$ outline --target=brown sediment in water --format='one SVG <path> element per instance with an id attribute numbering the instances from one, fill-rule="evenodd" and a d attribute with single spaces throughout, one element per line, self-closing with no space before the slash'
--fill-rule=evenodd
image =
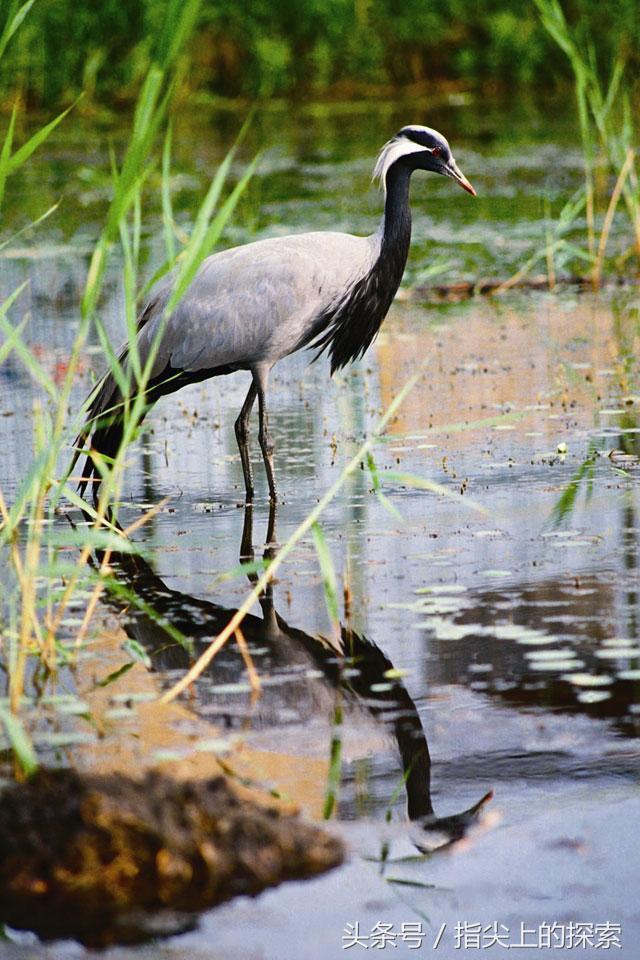
<path id="1" fill-rule="evenodd" d="M 14 927 L 35 931 L 43 940 L 72 937 L 89 946 L 139 942 L 151 936 L 174 933 L 193 925 L 197 913 L 240 894 L 254 895 L 285 880 L 312 877 L 342 862 L 344 852 L 341 842 L 318 827 L 307 824 L 276 806 L 264 806 L 238 794 L 225 777 L 180 782 L 159 771 L 149 771 L 139 780 L 120 774 L 84 775 L 67 769 L 38 772 L 28 783 L 10 785 L 0 796 L 0 920 Z"/>
<path id="2" fill-rule="evenodd" d="M 405 299 L 415 299 L 424 302 L 456 302 L 466 300 L 476 296 L 492 296 L 510 290 L 533 291 L 573 288 L 577 290 L 593 291 L 605 287 L 630 288 L 637 287 L 640 283 L 639 278 L 619 275 L 603 278 L 595 285 L 592 277 L 585 275 L 563 275 L 556 277 L 552 284 L 547 274 L 508 279 L 490 278 L 481 278 L 450 283 L 418 285 L 405 294 Z"/>

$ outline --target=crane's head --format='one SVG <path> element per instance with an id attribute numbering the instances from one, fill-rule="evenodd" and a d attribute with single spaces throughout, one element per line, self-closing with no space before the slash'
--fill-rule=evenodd
<path id="1" fill-rule="evenodd" d="M 374 179 L 378 177 L 384 190 L 387 186 L 387 174 L 398 163 L 411 172 L 418 169 L 434 172 L 450 177 L 472 196 L 476 196 L 476 191 L 459 169 L 453 157 L 447 140 L 437 131 L 429 127 L 418 125 L 404 126 L 382 149 L 374 170 Z"/>

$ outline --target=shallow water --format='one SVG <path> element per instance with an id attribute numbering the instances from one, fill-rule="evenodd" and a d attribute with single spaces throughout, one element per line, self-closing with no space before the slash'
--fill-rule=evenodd
<path id="1" fill-rule="evenodd" d="M 288 885 L 257 900 L 233 903 L 205 917 L 201 931 L 153 948 L 155 957 L 280 956 L 340 956 L 346 923 L 422 923 L 431 949 L 441 922 L 450 924 L 440 950 L 454 949 L 453 921 L 503 922 L 514 932 L 520 922 L 616 921 L 623 924 L 623 956 L 631 957 L 640 922 L 633 895 L 638 831 L 640 620 L 638 581 L 640 393 L 636 360 L 640 316 L 631 293 L 518 295 L 433 308 L 408 295 L 398 300 L 366 360 L 331 381 L 324 363 L 293 356 L 274 371 L 270 403 L 280 494 L 274 539 L 282 544 L 330 485 L 402 386 L 417 371 L 421 377 L 372 454 L 386 503 L 366 466 L 351 477 L 321 519 L 341 590 L 347 583 L 354 674 L 345 676 L 317 635 L 333 636 L 313 542 L 307 538 L 281 570 L 270 595 L 245 623 L 246 639 L 264 690 L 252 698 L 243 658 L 230 643 L 185 702 L 193 717 L 192 752 L 221 749 L 317 817 L 326 802 L 331 737 L 342 739 L 342 778 L 335 816 L 354 852 L 349 866 L 309 885 Z M 248 534 L 260 557 L 268 528 L 266 485 L 254 450 L 259 496 L 251 519 L 242 511 L 242 477 L 232 424 L 249 384 L 240 373 L 163 400 L 149 418 L 149 431 L 130 453 L 121 518 L 125 525 L 165 496 L 169 502 L 139 533 L 148 563 L 118 567 L 119 580 L 203 647 L 247 596 L 248 579 L 220 577 L 236 566 Z M 446 183 L 414 182 L 414 244 L 406 286 L 424 276 L 425 265 L 448 258 L 450 276 L 508 276 L 544 235 L 543 197 L 563 200 L 580 182 L 579 159 L 561 122 L 542 133 L 542 117 L 514 114 L 509 137 L 492 109 L 478 122 L 464 105 L 432 120 L 449 134 L 461 166 L 484 198 L 475 203 Z M 280 135 L 227 240 L 333 225 L 363 233 L 372 228 L 380 199 L 365 187 L 379 138 L 416 114 L 404 104 L 340 114 L 274 115 Z M 85 189 L 86 220 L 68 212 L 41 233 L 48 240 L 2 262 L 2 294 L 28 276 L 31 338 L 54 375 L 72 335 L 86 262 L 81 249 L 103 207 L 83 130 L 54 142 L 41 162 L 45 191 Z M 99 614 L 113 639 L 58 682 L 70 700 L 122 663 L 125 633 L 149 652 L 154 672 L 135 669 L 104 689 L 106 717 L 135 727 L 138 749 L 118 762 L 133 767 L 173 748 L 156 722 L 133 717 L 130 705 L 151 699 L 184 671 L 184 658 L 155 621 L 115 598 Z M 465 810 L 493 788 L 489 829 L 456 855 L 380 869 L 365 859 L 388 845 L 391 857 L 413 853 L 405 812 L 407 797 L 425 813 L 430 799 L 438 816 Z M 34 391 L 16 360 L 0 371 L 2 485 L 9 493 L 28 467 Z M 111 762 L 117 731 L 105 741 L 58 703 L 39 727 L 42 752 L 49 761 Z M 183 218 L 234 124 L 211 115 L 212 143 L 200 137 L 190 160 L 180 153 Z M 113 332 L 119 329 L 121 298 L 115 269 L 103 313 Z M 149 271 L 160 256 L 160 230 L 148 236 Z M 439 483 L 447 494 L 416 488 L 402 473 Z M 24 943 L 4 947 L 7 956 L 34 956 Z M 244 152 L 269 137 L 263 120 Z M 114 956 L 146 955 L 141 949 L 112 951 Z"/>

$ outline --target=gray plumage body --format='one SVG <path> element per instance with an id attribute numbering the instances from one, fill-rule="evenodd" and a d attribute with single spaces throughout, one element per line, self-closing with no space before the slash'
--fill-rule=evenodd
<path id="1" fill-rule="evenodd" d="M 193 373 L 222 366 L 249 370 L 260 365 L 269 367 L 306 344 L 323 330 L 322 313 L 345 300 L 356 282 L 370 271 L 380 252 L 381 233 L 365 238 L 339 233 L 316 232 L 262 240 L 213 255 L 204 261 L 187 291 L 167 321 L 151 376 L 158 376 L 168 364 L 174 369 Z M 151 297 L 148 315 L 139 336 L 139 352 L 144 358 L 157 334 L 163 311 L 172 289 L 170 277 L 160 283 Z"/>
<path id="2" fill-rule="evenodd" d="M 332 372 L 362 355 L 376 335 L 401 282 L 410 244 L 409 180 L 412 172 L 418 168 L 448 175 L 475 196 L 475 191 L 457 168 L 445 137 L 427 127 L 405 127 L 382 148 L 374 173 L 384 188 L 385 206 L 380 228 L 368 238 L 333 232 L 316 232 L 262 240 L 213 255 L 204 260 L 184 295 L 167 319 L 164 314 L 174 281 L 171 274 L 155 287 L 138 321 L 137 350 L 143 367 L 156 343 L 153 367 L 144 393 L 147 405 L 187 384 L 244 369 L 252 372 L 252 383 L 235 425 L 248 501 L 253 497 L 253 481 L 248 446 L 249 418 L 256 397 L 259 405 L 259 438 L 272 502 L 276 499 L 272 444 L 267 427 L 266 394 L 269 371 L 278 360 L 306 346 L 317 347 L 316 357 L 326 349 L 330 355 Z M 76 459 L 91 435 L 91 449 L 87 455 L 80 486 L 81 492 L 92 482 L 96 501 L 100 475 L 95 456 L 115 457 L 122 440 L 124 398 L 114 376 L 109 372 L 99 384 L 90 401 L 88 422 L 77 440 Z M 127 346 L 119 357 L 131 381 L 131 396 L 140 390 L 130 372 Z"/>

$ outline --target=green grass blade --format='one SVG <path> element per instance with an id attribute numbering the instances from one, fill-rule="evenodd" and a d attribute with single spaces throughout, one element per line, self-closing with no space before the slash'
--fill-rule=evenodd
<path id="1" fill-rule="evenodd" d="M 137 543 L 112 530 L 98 529 L 94 527 L 80 528 L 70 528 L 52 533 L 49 542 L 56 548 L 82 547 L 89 546 L 98 551 L 102 552 L 109 550 L 123 554 L 138 555 L 139 547 Z"/>
<path id="2" fill-rule="evenodd" d="M 60 200 L 49 208 L 35 220 L 29 223 L 14 234 L 0 243 L 0 251 L 14 243 L 19 237 L 32 230 L 39 225 L 45 220 L 49 218 L 58 208 L 60 204 Z"/>
<path id="3" fill-rule="evenodd" d="M 334 626 L 339 625 L 340 616 L 339 612 L 337 582 L 334 565 L 320 524 L 315 521 L 311 530 L 320 567 L 326 606 L 331 621 Z"/>
<path id="4" fill-rule="evenodd" d="M 204 238 L 201 250 L 201 256 L 207 256 L 220 237 L 223 229 L 233 212 L 247 185 L 254 173 L 260 158 L 259 154 L 251 162 L 243 175 L 222 205 L 219 212 L 209 226 Z"/>
<path id="5" fill-rule="evenodd" d="M 47 138 L 50 134 L 77 104 L 81 98 L 79 97 L 77 100 L 55 118 L 38 131 L 10 157 L 7 163 L 7 173 L 10 174 L 16 171 L 35 151 Z"/>
<path id="6" fill-rule="evenodd" d="M 214 219 L 212 221 L 213 212 L 218 202 L 238 147 L 245 134 L 248 125 L 246 121 L 233 145 L 216 172 L 196 219 L 188 245 L 182 255 L 176 281 L 166 309 L 167 316 L 174 309 L 191 282 L 202 260 L 208 253 L 218 238 L 255 168 L 258 157 L 252 163 Z"/>
<path id="7" fill-rule="evenodd" d="M 0 720 L 4 727 L 6 735 L 16 759 L 24 773 L 28 776 L 33 775 L 38 768 L 38 760 L 33 745 L 20 720 L 6 708 L 0 706 Z"/>
<path id="8" fill-rule="evenodd" d="M 9 174 L 9 167 L 17 114 L 17 104 L 15 104 L 12 111 L 0 154 L 0 207 L 1 207 L 4 195 L 6 180 Z"/>
<path id="9" fill-rule="evenodd" d="M 24 328 L 24 322 L 14 328 L 5 316 L 9 306 L 13 303 L 26 284 L 24 284 L 7 299 L 12 302 L 7 305 L 7 300 L 0 308 L 0 329 L 11 343 L 11 348 L 18 356 L 36 383 L 56 401 L 58 395 L 58 389 L 27 345 L 20 333 Z"/>
<path id="10" fill-rule="evenodd" d="M 103 688 L 108 686 L 115 682 L 130 671 L 135 665 L 134 660 L 126 662 L 120 667 L 110 673 L 104 678 L 101 680 L 96 680 L 95 685 L 99 688 Z"/>
<path id="11" fill-rule="evenodd" d="M 13 349 L 14 344 L 14 340 L 20 339 L 23 331 L 28 321 L 28 317 L 26 315 L 21 322 L 13 329 L 13 333 L 7 337 L 0 347 L 0 365 L 4 362 Z"/>
<path id="12" fill-rule="evenodd" d="M 169 124 L 165 138 L 162 157 L 162 198 L 163 228 L 165 243 L 166 258 L 171 263 L 175 262 L 176 252 L 174 225 L 174 219 L 171 195 L 171 171 L 172 125 Z"/>
<path id="13" fill-rule="evenodd" d="M 327 785 L 323 810 L 323 819 L 327 820 L 331 818 L 337 804 L 342 774 L 342 743 L 341 730 L 343 715 L 341 704 L 337 704 L 334 711 L 331 743 L 330 748 L 330 758 Z"/>
<path id="14" fill-rule="evenodd" d="M 409 473 L 393 471 L 385 471 L 384 476 L 386 481 L 415 489 L 428 491 L 451 499 L 472 510 L 486 515 L 488 512 L 486 508 L 469 498 L 443 485 L 429 479 Z"/>
<path id="15" fill-rule="evenodd" d="M 216 172 L 197 215 L 188 245 L 181 258 L 180 267 L 174 290 L 166 310 L 170 313 L 182 296 L 193 278 L 201 260 L 201 252 L 213 212 L 218 201 L 235 153 L 235 144 L 224 159 Z"/>
<path id="16" fill-rule="evenodd" d="M 16 7 L 15 2 L 9 10 L 9 16 L 0 36 L 0 59 L 1 59 L 7 46 L 11 39 L 22 23 L 36 0 L 27 0 L 17 11 L 12 17 L 10 11 Z"/>
<path id="17" fill-rule="evenodd" d="M 22 292 L 28 285 L 30 281 L 26 280 L 9 295 L 0 305 L 0 317 L 4 317 L 13 304 Z"/>
<path id="18" fill-rule="evenodd" d="M 591 440 L 585 459 L 571 478 L 555 504 L 552 510 L 549 522 L 552 528 L 557 528 L 572 514 L 576 506 L 580 487 L 585 486 L 588 491 L 589 484 L 592 480 L 595 472 L 595 466 L 598 454 L 597 447 Z"/>
<path id="19" fill-rule="evenodd" d="M 148 602 L 144 600 L 133 590 L 121 582 L 117 578 L 111 577 L 106 585 L 108 593 L 124 601 L 146 616 L 156 624 L 166 633 L 167 637 L 191 653 L 193 652 L 193 641 L 172 624 L 166 617 L 158 613 Z"/>
<path id="20" fill-rule="evenodd" d="M 404 524 L 404 518 L 400 512 L 391 501 L 387 498 L 382 489 L 382 484 L 380 479 L 380 475 L 371 452 L 368 452 L 366 459 L 367 465 L 372 479 L 373 489 L 383 507 L 400 523 Z"/>
<path id="21" fill-rule="evenodd" d="M 133 661 L 142 663 L 147 669 L 151 669 L 151 660 L 144 646 L 137 640 L 129 638 L 122 643 L 122 649 L 129 654 Z"/>
<path id="22" fill-rule="evenodd" d="M 175 61 L 183 45 L 194 29 L 200 13 L 201 0 L 170 0 L 164 19 L 164 28 L 159 38 L 156 52 L 156 56 L 161 64 L 165 67 Z"/>
<path id="23" fill-rule="evenodd" d="M 223 572 L 216 575 L 213 582 L 216 585 L 241 577 L 248 576 L 264 572 L 268 567 L 270 562 L 268 558 L 264 558 L 242 563 L 241 563 Z"/>
<path id="24" fill-rule="evenodd" d="M 101 320 L 97 316 L 95 319 L 95 328 L 97 333 L 108 364 L 108 370 L 113 376 L 122 395 L 125 396 L 129 393 L 129 385 L 124 366 L 120 361 L 118 355 L 114 350 L 108 335 Z"/>

